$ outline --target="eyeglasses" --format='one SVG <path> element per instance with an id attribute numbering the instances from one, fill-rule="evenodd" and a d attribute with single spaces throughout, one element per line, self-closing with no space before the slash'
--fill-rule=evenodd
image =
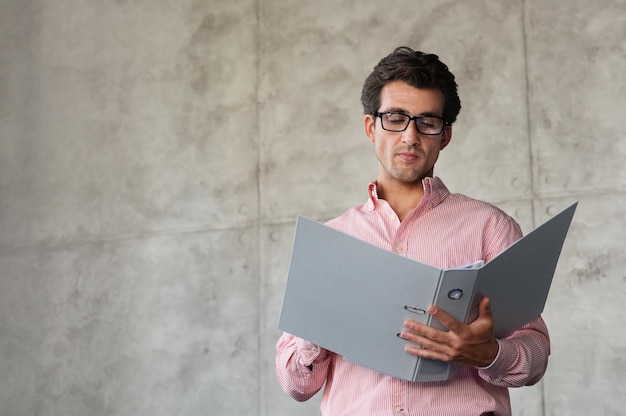
<path id="1" fill-rule="evenodd" d="M 381 125 L 384 130 L 392 132 L 401 132 L 407 129 L 411 121 L 414 120 L 418 132 L 427 135 L 440 135 L 446 123 L 443 118 L 435 116 L 411 116 L 398 112 L 375 112 L 373 115 L 381 118 Z"/>

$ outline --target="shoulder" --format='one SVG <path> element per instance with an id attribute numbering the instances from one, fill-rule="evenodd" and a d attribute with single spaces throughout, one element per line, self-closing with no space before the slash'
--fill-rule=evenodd
<path id="1" fill-rule="evenodd" d="M 346 232 L 357 225 L 365 221 L 365 219 L 371 212 L 367 204 L 359 205 L 349 209 L 342 214 L 325 222 L 325 225 L 331 228 Z"/>
<path id="2" fill-rule="evenodd" d="M 449 202 L 463 208 L 460 211 L 468 223 L 472 223 L 474 227 L 479 229 L 482 236 L 483 252 L 485 256 L 485 260 L 489 261 L 512 244 L 521 238 L 523 234 L 519 225 L 511 216 L 501 209 L 493 204 L 472 198 L 459 194 L 454 194 Z"/>
<path id="3" fill-rule="evenodd" d="M 516 224 L 515 220 L 508 214 L 500 208 L 493 204 L 458 193 L 451 193 L 442 205 L 446 205 L 447 209 L 455 212 L 459 215 L 467 216 L 477 219 L 475 220 L 494 221 Z"/>

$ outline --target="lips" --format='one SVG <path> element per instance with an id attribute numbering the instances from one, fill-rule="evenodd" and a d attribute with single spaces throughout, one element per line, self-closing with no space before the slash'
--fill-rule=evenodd
<path id="1" fill-rule="evenodd" d="M 401 160 L 408 163 L 416 161 L 419 157 L 417 154 L 409 152 L 401 152 L 396 155 L 401 159 Z"/>

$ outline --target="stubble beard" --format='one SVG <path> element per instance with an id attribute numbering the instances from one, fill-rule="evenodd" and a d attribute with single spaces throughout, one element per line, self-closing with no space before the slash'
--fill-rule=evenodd
<path id="1" fill-rule="evenodd" d="M 425 177 L 432 176 L 432 170 L 424 173 L 422 168 L 418 167 L 399 166 L 391 161 L 389 164 L 381 163 L 379 158 L 379 163 L 388 180 L 395 182 L 400 185 L 408 187 L 422 186 L 422 181 Z"/>

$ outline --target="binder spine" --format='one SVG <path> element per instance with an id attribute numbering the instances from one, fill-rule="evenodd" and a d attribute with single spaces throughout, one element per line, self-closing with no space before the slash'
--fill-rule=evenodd
<path id="1" fill-rule="evenodd" d="M 434 297 L 433 304 L 449 313 L 461 322 L 466 322 L 472 311 L 475 306 L 475 290 L 478 273 L 478 269 L 451 269 L 442 271 L 438 289 Z M 419 359 L 415 369 L 414 381 L 438 381 L 448 379 L 456 367 L 455 365 L 438 361 Z M 431 316 L 428 316 L 428 326 L 443 330 L 448 330 L 441 323 Z"/>
<path id="2" fill-rule="evenodd" d="M 475 291 L 479 269 L 450 269 L 443 271 L 439 287 L 435 296 L 434 304 L 453 316 L 458 320 L 465 323 L 470 315 L 475 296 Z M 431 319 L 430 327 L 446 330 L 447 329 L 435 319 Z"/>

